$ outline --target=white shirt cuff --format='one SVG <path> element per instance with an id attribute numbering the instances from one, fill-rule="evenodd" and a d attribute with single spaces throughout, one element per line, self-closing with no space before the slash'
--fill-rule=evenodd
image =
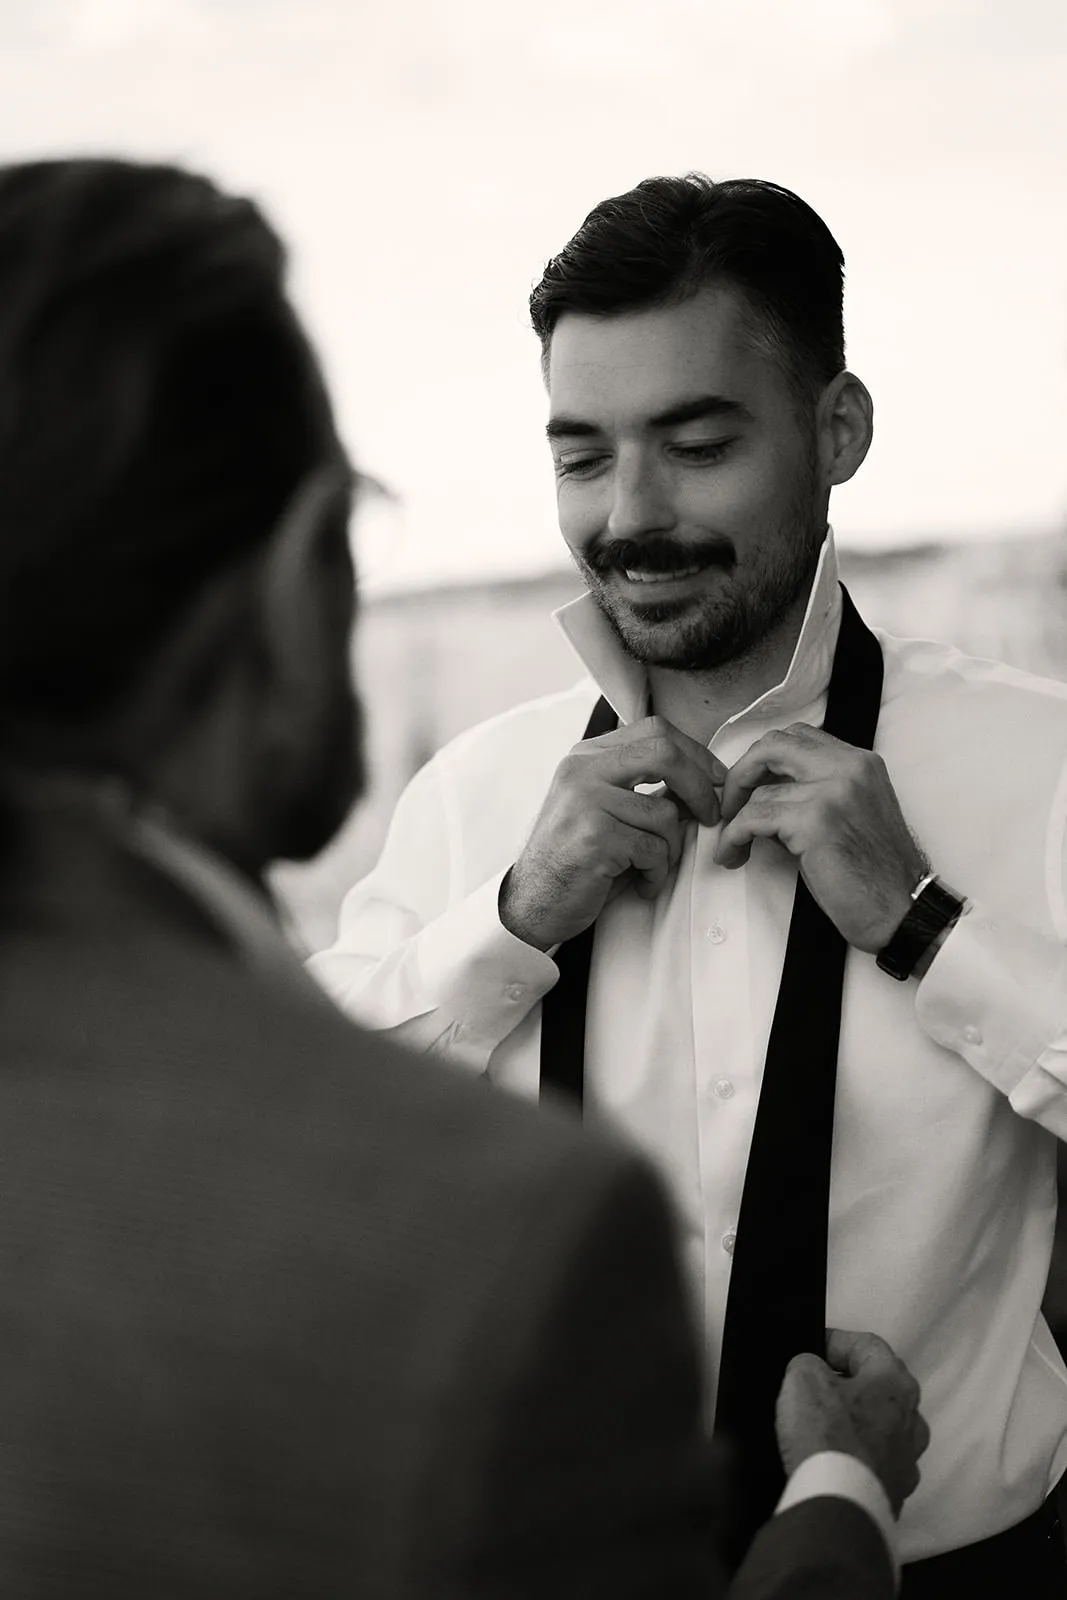
<path id="1" fill-rule="evenodd" d="M 454 1021 L 453 1035 L 471 1042 L 497 1046 L 557 982 L 559 971 L 552 957 L 520 940 L 501 925 L 498 908 L 499 887 L 505 875 L 503 871 L 423 929 L 416 942 L 420 991 L 431 997 L 433 1005 Z"/>
<path id="2" fill-rule="evenodd" d="M 1006 1095 L 1012 1096 L 1052 1040 L 1062 1031 L 1067 1007 L 1067 952 L 1059 942 L 1007 919 L 999 918 L 977 903 L 950 931 L 920 984 L 916 996 L 916 1014 L 921 1026 L 937 1043 L 957 1053 Z"/>
<path id="3" fill-rule="evenodd" d="M 823 1451 L 806 1458 L 790 1477 L 776 1509 L 777 1514 L 807 1499 L 830 1495 L 851 1500 L 870 1515 L 883 1535 L 892 1563 L 895 1585 L 899 1590 L 900 1570 L 895 1519 L 885 1489 L 873 1471 L 857 1457 L 843 1452 Z"/>

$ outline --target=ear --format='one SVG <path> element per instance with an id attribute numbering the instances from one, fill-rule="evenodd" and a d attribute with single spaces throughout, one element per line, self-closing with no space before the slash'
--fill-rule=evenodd
<path id="1" fill-rule="evenodd" d="M 864 461 L 873 437 L 873 401 L 867 389 L 857 377 L 848 371 L 841 371 L 825 389 L 820 399 L 818 411 L 818 448 L 823 485 L 827 489 L 850 480 Z"/>

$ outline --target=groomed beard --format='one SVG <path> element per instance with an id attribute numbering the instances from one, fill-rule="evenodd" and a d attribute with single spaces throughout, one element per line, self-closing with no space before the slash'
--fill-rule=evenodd
<path id="1" fill-rule="evenodd" d="M 700 541 L 682 541 L 655 535 L 639 540 L 613 541 L 574 559 L 595 600 L 628 655 L 643 666 L 695 672 L 712 670 L 750 654 L 785 618 L 812 583 L 826 529 L 816 510 L 816 463 L 813 445 L 784 514 L 766 541 L 770 556 L 744 585 L 729 580 L 736 567 L 736 554 L 731 539 L 719 534 Z M 703 605 L 691 598 L 624 602 L 606 579 L 607 574 L 637 568 L 664 572 L 699 563 L 719 567 L 726 576 L 717 593 L 705 596 Z"/>
<path id="2" fill-rule="evenodd" d="M 335 685 L 333 701 L 324 713 L 322 734 L 315 749 L 306 751 L 299 773 L 292 772 L 292 790 L 280 802 L 277 816 L 275 856 L 279 859 L 301 862 L 313 859 L 333 840 L 363 792 L 365 781 L 361 704 L 345 682 Z"/>

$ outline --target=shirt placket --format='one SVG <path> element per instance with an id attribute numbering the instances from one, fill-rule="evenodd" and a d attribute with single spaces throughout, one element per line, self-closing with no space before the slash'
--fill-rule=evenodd
<path id="1" fill-rule="evenodd" d="M 744 871 L 728 871 L 717 864 L 713 855 L 718 829 L 699 829 L 691 899 L 690 948 L 695 1094 L 698 1124 L 698 1152 L 705 1211 L 704 1305 L 709 1372 L 717 1371 L 734 1244 L 747 1158 L 758 1099 L 758 1080 L 752 1057 L 752 1022 L 749 1003 L 748 928 Z"/>

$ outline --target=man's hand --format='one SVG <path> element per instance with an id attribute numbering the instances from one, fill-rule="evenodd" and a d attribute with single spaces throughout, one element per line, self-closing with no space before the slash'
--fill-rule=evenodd
<path id="1" fill-rule="evenodd" d="M 717 861 L 729 869 L 746 863 L 754 838 L 776 838 L 797 860 L 800 872 L 813 897 L 850 945 L 873 954 L 883 949 L 909 909 L 912 891 L 928 867 L 908 828 L 881 758 L 853 747 L 802 723 L 760 738 L 729 772 L 722 796 L 723 827 L 714 853 Z"/>
<path id="2" fill-rule="evenodd" d="M 839 1451 L 856 1456 L 873 1470 L 886 1490 L 895 1516 L 919 1482 L 918 1460 L 929 1444 L 930 1431 L 918 1408 L 921 1396 L 919 1384 L 885 1342 L 874 1334 L 828 1330 L 826 1363 L 813 1354 L 798 1355 L 789 1363 L 777 1401 L 776 1425 L 779 1448 L 787 1475 L 791 1475 L 805 1458 L 821 1451 Z"/>
<path id="3" fill-rule="evenodd" d="M 643 898 L 656 898 L 680 859 L 685 823 L 691 819 L 709 826 L 719 822 L 719 793 L 727 769 L 709 750 L 660 717 L 653 717 L 576 745 L 560 763 L 527 844 L 502 884 L 498 908 L 503 926 L 525 942 L 543 950 L 574 936 L 590 925 L 613 896 L 629 885 Z M 637 785 L 665 785 L 659 794 L 637 794 Z"/>

